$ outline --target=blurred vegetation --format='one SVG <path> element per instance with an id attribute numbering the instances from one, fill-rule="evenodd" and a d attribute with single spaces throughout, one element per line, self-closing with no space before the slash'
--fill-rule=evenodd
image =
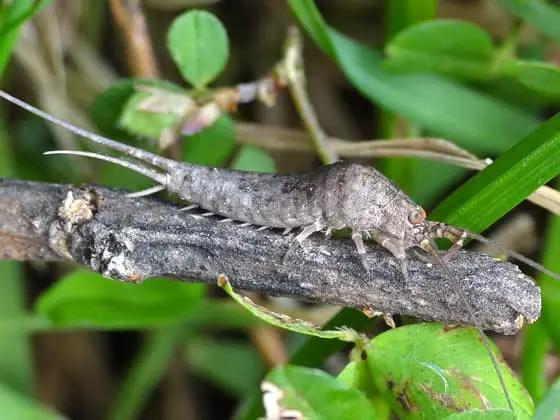
<path id="1" fill-rule="evenodd" d="M 530 194 L 560 174 L 560 57 L 560 6 L 549 0 L 469 0 L 316 1 L 190 0 L 131 0 L 18 0 L 0 2 L 0 70 L 4 90 L 78 126 L 179 159 L 209 165 L 268 172 L 306 169 L 325 161 L 334 153 L 374 164 L 428 211 L 433 220 L 447 221 L 478 232 L 495 225 L 491 233 L 508 239 L 502 245 L 531 255 L 553 271 L 560 272 L 560 198 L 549 188 L 547 205 Z M 265 302 L 277 311 L 312 320 L 328 329 L 345 325 L 374 337 L 361 360 L 340 341 L 306 336 L 267 325 L 213 287 L 151 279 L 139 285 L 121 284 L 67 264 L 0 262 L 3 287 L 0 296 L 0 419 L 103 419 L 254 419 L 263 414 L 261 384 L 263 377 L 284 391 L 283 405 L 316 419 L 401 418 L 512 418 L 489 359 L 473 329 L 461 328 L 443 334 L 441 326 L 396 319 L 401 326 L 388 332 L 382 321 L 369 321 L 358 311 L 314 305 L 302 307 L 280 298 Z M 89 182 L 137 190 L 151 186 L 150 181 L 123 168 L 83 159 L 41 156 L 45 150 L 85 148 L 84 141 L 4 102 L 0 120 L 0 174 L 6 177 L 62 183 Z M 504 359 L 500 363 L 518 418 L 554 419 L 560 411 L 559 363 L 560 333 L 560 286 L 551 277 L 537 276 L 543 298 L 542 318 L 514 337 L 493 337 Z M 282 89 L 246 102 L 236 96 L 239 83 L 264 86 L 280 77 L 276 72 L 285 52 L 287 28 L 293 23 L 300 27 L 305 39 L 303 54 L 305 86 L 323 132 L 339 140 L 323 143 L 313 131 L 309 142 L 302 129 L 301 100 Z M 495 163 L 477 174 L 419 146 L 416 140 L 430 137 L 448 140 L 443 149 L 467 160 L 479 171 L 487 165 L 480 159 L 491 158 Z M 407 153 L 382 153 L 362 139 L 385 139 Z M 529 227 L 519 221 L 528 214 Z"/>

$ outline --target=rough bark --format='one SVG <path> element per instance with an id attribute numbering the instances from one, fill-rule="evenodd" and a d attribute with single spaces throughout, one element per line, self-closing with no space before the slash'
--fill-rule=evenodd
<path id="1" fill-rule="evenodd" d="M 478 253 L 462 251 L 449 261 L 450 268 L 457 278 L 455 282 L 448 279 L 436 264 L 432 265 L 410 252 L 408 261 L 409 278 L 407 282 L 403 280 L 399 263 L 385 250 L 373 243 L 368 246 L 366 262 L 370 269 L 370 276 L 366 273 L 351 241 L 347 239 L 330 239 L 318 234 L 308 239 L 306 251 L 296 252 L 283 264 L 282 259 L 294 236 L 274 230 L 258 231 L 256 227 L 242 227 L 235 223 L 220 223 L 217 217 L 202 217 L 196 212 L 178 212 L 178 206 L 152 198 L 128 198 L 125 191 L 97 187 L 77 188 L 71 186 L 0 179 L 0 258 L 18 260 L 72 260 L 108 277 L 124 281 L 137 282 L 149 277 L 164 276 L 182 281 L 214 283 L 219 273 L 226 274 L 235 289 L 337 304 L 390 315 L 403 314 L 426 320 L 472 325 L 468 310 L 456 291 L 455 283 L 462 288 L 483 328 L 507 334 L 515 333 L 526 322 L 532 322 L 539 317 L 541 304 L 539 288 L 512 263 L 498 261 Z"/>

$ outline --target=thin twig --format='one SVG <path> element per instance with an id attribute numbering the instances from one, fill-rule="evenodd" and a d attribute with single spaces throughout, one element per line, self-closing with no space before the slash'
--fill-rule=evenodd
<path id="1" fill-rule="evenodd" d="M 215 219 L 177 211 L 178 206 L 147 198 L 127 198 L 125 192 L 95 187 L 80 190 L 69 186 L 2 179 L 0 185 L 0 259 L 37 260 L 70 259 L 106 276 L 128 282 L 136 282 L 149 277 L 167 277 L 181 281 L 214 283 L 219 274 L 227 275 L 234 288 L 279 296 L 289 296 L 387 314 L 404 314 L 427 320 L 470 325 L 471 319 L 457 295 L 447 287 L 447 280 L 436 265 L 427 264 L 412 253 L 408 255 L 410 277 L 406 283 L 402 279 L 399 263 L 383 248 L 374 244 L 367 247 L 366 261 L 371 275 L 365 276 L 361 259 L 357 256 L 352 241 L 347 239 L 329 239 L 317 234 L 308 239 L 309 251 L 294 254 L 286 263 L 281 262 L 293 239 L 293 235 L 284 235 L 279 231 L 259 231 L 232 223 L 220 223 Z M 533 322 L 540 314 L 540 290 L 515 265 L 472 252 L 462 251 L 449 261 L 449 267 L 460 281 L 481 325 L 485 328 L 504 333 L 516 333 L 526 321 Z"/>
<path id="2" fill-rule="evenodd" d="M 283 63 L 286 77 L 288 81 L 288 85 L 292 98 L 300 116 L 310 134 L 315 149 L 324 164 L 329 164 L 339 160 L 337 155 L 332 148 L 328 141 L 328 138 L 319 124 L 317 116 L 307 94 L 305 87 L 305 77 L 303 68 L 302 47 L 302 41 L 300 32 L 295 26 L 291 26 L 288 33 L 285 50 L 285 57 Z"/>
<path id="3" fill-rule="evenodd" d="M 109 2 L 114 19 L 119 28 L 124 45 L 127 62 L 132 75 L 135 77 L 154 79 L 159 79 L 159 72 L 157 67 L 157 63 L 150 38 L 148 34 L 148 30 L 144 15 L 139 0 L 110 0 Z"/>

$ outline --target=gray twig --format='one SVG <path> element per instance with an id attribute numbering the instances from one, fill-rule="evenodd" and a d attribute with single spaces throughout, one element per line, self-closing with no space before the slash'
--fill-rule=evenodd
<path id="1" fill-rule="evenodd" d="M 217 217 L 203 217 L 195 212 L 178 212 L 178 206 L 151 198 L 128 198 L 124 191 L 93 187 L 79 189 L 72 186 L 0 179 L 0 259 L 33 260 L 72 260 L 114 279 L 135 282 L 149 277 L 164 276 L 182 281 L 214 283 L 219 273 L 226 274 L 236 289 L 286 296 L 347 306 L 390 315 L 403 314 L 422 319 L 458 324 L 471 325 L 467 310 L 438 267 L 410 254 L 408 261 L 409 282 L 402 280 L 400 264 L 384 249 L 373 244 L 367 248 L 367 264 L 371 269 L 371 276 L 366 275 L 351 240 L 329 239 L 317 234 L 310 238 L 308 248 L 293 255 L 284 265 L 281 260 L 294 237 L 275 230 L 258 231 L 256 227 L 242 227 L 234 223 L 222 223 Z M 460 281 L 482 327 L 509 335 L 519 330 L 525 321 L 532 322 L 540 315 L 540 292 L 538 287 L 513 264 L 495 260 L 485 255 L 462 250 L 448 265 Z"/>

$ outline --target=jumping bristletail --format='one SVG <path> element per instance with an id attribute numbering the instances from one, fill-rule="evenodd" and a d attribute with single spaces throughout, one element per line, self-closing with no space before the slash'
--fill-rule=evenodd
<path id="1" fill-rule="evenodd" d="M 238 221 L 263 227 L 291 229 L 302 228 L 293 243 L 298 245 L 315 232 L 349 228 L 358 253 L 363 255 L 366 251 L 363 241 L 364 237 L 373 239 L 388 250 L 399 260 L 406 280 L 406 249 L 421 248 L 436 259 L 464 302 L 491 358 L 509 407 L 513 411 L 513 405 L 494 354 L 466 296 L 444 260 L 455 250 L 461 247 L 465 238 L 470 237 L 490 244 L 536 269 L 560 280 L 560 276 L 520 254 L 503 248 L 482 236 L 444 223 L 427 221 L 425 211 L 396 186 L 373 167 L 347 162 L 338 162 L 320 167 L 309 172 L 287 175 L 250 172 L 208 167 L 176 161 L 91 133 L 56 118 L 0 90 L 1 97 L 53 123 L 63 127 L 93 142 L 116 150 L 161 170 L 113 157 L 84 151 L 52 151 L 45 154 L 69 154 L 90 157 L 110 162 L 131 169 L 152 179 L 160 185 L 150 191 L 165 189 L 209 212 L 224 217 L 226 221 Z M 450 252 L 443 257 L 439 255 L 434 238 L 446 238 L 454 242 Z"/>

